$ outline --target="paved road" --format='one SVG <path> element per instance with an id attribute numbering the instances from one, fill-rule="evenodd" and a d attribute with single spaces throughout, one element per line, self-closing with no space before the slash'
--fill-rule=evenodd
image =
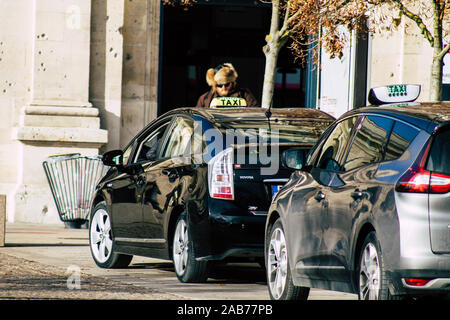
<path id="1" fill-rule="evenodd" d="M 120 299 L 182 299 L 205 300 L 269 300 L 264 273 L 256 264 L 240 264 L 228 265 L 219 269 L 212 274 L 207 283 L 201 284 L 182 284 L 177 280 L 170 262 L 162 260 L 139 257 L 134 257 L 129 268 L 125 269 L 102 269 L 97 267 L 91 257 L 88 244 L 88 229 L 73 229 L 65 228 L 63 224 L 51 225 L 16 223 L 7 223 L 6 228 L 5 247 L 0 247 L 0 253 L 40 264 L 40 268 L 59 268 L 60 272 L 71 270 L 81 270 L 79 288 L 84 289 L 96 286 L 91 277 L 101 277 L 102 284 L 109 282 L 113 284 L 132 284 L 137 297 L 122 291 Z M 356 295 L 313 289 L 310 295 L 310 300 L 353 300 L 357 299 Z M 86 299 L 96 298 L 87 294 Z"/>

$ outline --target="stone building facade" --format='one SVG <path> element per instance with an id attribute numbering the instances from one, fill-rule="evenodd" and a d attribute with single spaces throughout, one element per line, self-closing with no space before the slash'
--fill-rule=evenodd
<path id="1" fill-rule="evenodd" d="M 80 0 L 1 0 L 0 5 L 0 107 L 2 115 L 0 121 L 0 193 L 7 196 L 7 220 L 44 223 L 57 223 L 59 218 L 42 165 L 43 161 L 50 155 L 65 153 L 79 153 L 83 155 L 96 155 L 103 150 L 120 148 L 147 123 L 156 117 L 156 91 L 158 75 L 159 23 L 160 1 Z"/>
<path id="2" fill-rule="evenodd" d="M 158 115 L 158 99 L 161 70 L 162 7 L 160 0 L 0 0 L 0 193 L 7 196 L 7 220 L 44 223 L 58 223 L 59 217 L 41 163 L 50 155 L 64 153 L 79 153 L 85 155 L 96 155 L 106 150 L 121 148 L 140 130 Z M 428 97 L 430 51 L 427 45 L 420 37 L 408 38 L 404 29 L 389 39 L 376 37 L 370 41 L 368 58 L 367 87 L 389 83 L 405 82 L 422 84 L 423 88 L 421 99 Z M 320 106 L 319 90 L 316 102 L 316 107 Z M 344 66 L 344 77 L 350 77 Z M 339 85 L 341 78 L 334 82 Z M 345 112 L 346 105 L 340 108 Z"/>

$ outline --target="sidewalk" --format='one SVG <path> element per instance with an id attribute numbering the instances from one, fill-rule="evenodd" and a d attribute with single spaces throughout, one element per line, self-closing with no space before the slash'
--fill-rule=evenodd
<path id="1" fill-rule="evenodd" d="M 75 229 L 67 228 L 62 224 L 49 225 L 25 223 L 6 223 L 5 247 L 0 247 L 0 299 L 11 298 L 34 299 L 36 290 L 37 298 L 54 299 L 120 299 L 135 300 L 139 299 L 154 300 L 184 300 L 188 299 L 199 300 L 265 300 L 269 298 L 264 275 L 261 270 L 254 267 L 236 265 L 232 268 L 227 266 L 219 270 L 207 283 L 195 284 L 182 284 L 177 279 L 170 261 L 135 256 L 127 269 L 107 269 L 99 268 L 92 259 L 89 247 L 89 231 L 85 229 Z M 309 300 L 355 300 L 358 296 L 350 294 L 316 289 L 311 289 Z M 71 290 L 67 289 L 68 270 L 73 267 L 81 272 L 81 290 Z"/>
<path id="2" fill-rule="evenodd" d="M 6 223 L 5 247 L 0 248 L 0 253 L 4 253 L 25 259 L 51 265 L 67 268 L 69 263 L 75 264 L 74 257 L 78 257 L 91 258 L 87 254 L 89 253 L 88 238 L 88 229 L 67 229 L 62 221 L 60 224 L 44 224 L 22 223 Z"/>
<path id="3" fill-rule="evenodd" d="M 161 300 L 166 300 L 179 298 L 173 295 L 159 293 L 158 291 L 131 285 L 127 283 L 118 281 L 111 281 L 100 273 L 96 275 L 86 273 L 87 268 L 81 266 L 91 261 L 88 243 L 88 229 L 68 229 L 62 224 L 48 225 L 24 223 L 6 223 L 5 247 L 0 247 L 0 299 L 94 299 Z M 76 287 L 77 278 L 82 280 L 79 291 Z M 78 265 L 76 261 L 84 263 Z"/>

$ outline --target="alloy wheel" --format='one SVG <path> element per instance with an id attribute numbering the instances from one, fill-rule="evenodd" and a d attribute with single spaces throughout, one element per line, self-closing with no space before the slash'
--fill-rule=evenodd
<path id="1" fill-rule="evenodd" d="M 102 209 L 98 209 L 95 213 L 92 219 L 90 231 L 90 244 L 93 254 L 95 258 L 98 262 L 103 263 L 108 260 L 112 252 L 112 247 L 113 245 L 111 231 L 111 225 L 109 216 L 106 210 Z"/>
<path id="2" fill-rule="evenodd" d="M 380 289 L 381 280 L 381 276 L 379 260 L 377 249 L 373 243 L 369 242 L 363 250 L 362 255 L 360 262 L 360 269 L 359 292 L 361 300 L 378 300 Z"/>
<path id="3" fill-rule="evenodd" d="M 178 275 L 181 276 L 185 273 L 187 264 L 188 256 L 188 246 L 189 242 L 187 226 L 184 220 L 180 219 L 177 225 L 174 236 L 173 247 L 173 254 L 174 266 Z"/>
<path id="4" fill-rule="evenodd" d="M 272 233 L 268 249 L 268 269 L 267 267 L 269 287 L 271 291 L 272 295 L 275 299 L 279 299 L 283 294 L 286 285 L 287 277 L 287 255 L 286 242 L 283 230 L 277 227 Z"/>

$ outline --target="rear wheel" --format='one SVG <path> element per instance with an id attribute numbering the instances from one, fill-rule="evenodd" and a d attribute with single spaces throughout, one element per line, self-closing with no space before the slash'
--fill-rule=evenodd
<path id="1" fill-rule="evenodd" d="M 385 271 L 382 252 L 375 232 L 370 232 L 367 236 L 362 246 L 360 253 L 358 271 L 359 295 L 359 300 L 388 300 L 399 299 L 399 296 L 392 296 L 389 291 L 389 278 Z"/>
<path id="2" fill-rule="evenodd" d="M 134 256 L 115 253 L 114 248 L 115 246 L 112 235 L 110 215 L 109 214 L 105 202 L 99 202 L 94 209 L 91 216 L 89 230 L 89 241 L 91 253 L 95 262 L 99 267 L 106 268 L 124 268 L 128 266 Z"/>
<path id="3" fill-rule="evenodd" d="M 174 234 L 172 246 L 172 254 L 175 271 L 178 279 L 183 283 L 198 282 L 206 282 L 208 275 L 208 261 L 196 261 L 193 251 L 194 246 L 193 245 L 185 215 L 183 214 L 178 218 Z"/>
<path id="4" fill-rule="evenodd" d="M 295 286 L 293 282 L 289 266 L 288 255 L 284 230 L 280 219 L 278 219 L 271 229 L 266 239 L 266 243 L 267 281 L 271 300 L 306 300 L 309 295 L 309 288 Z"/>

